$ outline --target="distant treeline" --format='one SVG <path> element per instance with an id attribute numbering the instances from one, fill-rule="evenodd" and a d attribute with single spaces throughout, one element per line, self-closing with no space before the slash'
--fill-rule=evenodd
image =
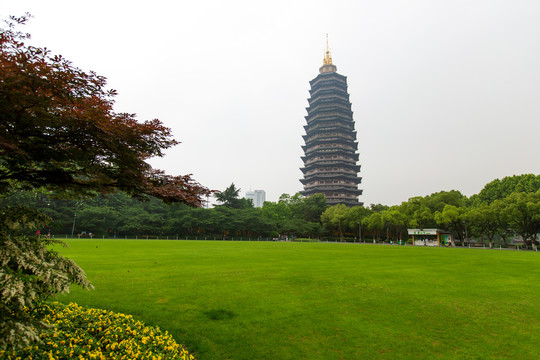
<path id="1" fill-rule="evenodd" d="M 216 196 L 222 204 L 211 208 L 194 208 L 181 204 L 166 205 L 154 197 L 142 202 L 121 193 L 92 197 L 80 200 L 60 200 L 54 198 L 54 194 L 38 192 L 19 192 L 2 200 L 2 206 L 17 204 L 31 206 L 49 215 L 53 220 L 50 228 L 43 229 L 42 233 L 77 235 L 92 233 L 96 236 L 118 237 L 131 236 L 210 237 L 276 237 L 280 235 L 308 238 L 328 237 L 337 239 L 358 238 L 394 241 L 407 240 L 407 228 L 440 228 L 451 231 L 458 242 L 465 245 L 471 237 L 493 246 L 495 242 L 505 245 L 515 236 L 520 236 L 530 247 L 535 245 L 540 228 L 540 175 L 527 174 L 497 179 L 487 184 L 479 193 L 468 198 L 458 191 L 443 191 L 422 197 L 414 197 L 399 205 L 389 207 L 381 204 L 372 204 L 368 207 L 358 206 L 349 208 L 343 205 L 327 206 L 323 195 L 316 195 L 306 198 L 298 194 L 291 196 L 284 193 L 277 202 L 265 202 L 263 208 L 254 208 L 250 201 L 238 198 L 238 190 L 232 185 Z"/>

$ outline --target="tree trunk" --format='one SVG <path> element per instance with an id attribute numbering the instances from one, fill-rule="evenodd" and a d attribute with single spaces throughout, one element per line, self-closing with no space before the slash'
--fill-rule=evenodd
<path id="1" fill-rule="evenodd" d="M 493 237 L 496 235 L 493 233 L 489 233 L 489 235 L 487 235 L 489 244 L 489 248 L 492 249 L 493 247 Z"/>

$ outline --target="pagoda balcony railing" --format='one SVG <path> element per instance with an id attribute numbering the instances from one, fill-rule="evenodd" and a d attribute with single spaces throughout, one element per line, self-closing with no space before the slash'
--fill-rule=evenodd
<path id="1" fill-rule="evenodd" d="M 333 149 L 317 149 L 303 155 L 302 158 L 309 159 L 329 160 L 336 159 L 345 159 L 358 161 L 359 155 L 356 151 L 352 153 L 350 150 L 346 150 L 338 148 Z"/>
<path id="2" fill-rule="evenodd" d="M 313 152 L 318 152 L 316 151 L 323 152 L 331 152 L 337 150 L 344 150 L 347 152 L 349 151 L 353 153 L 357 150 L 357 147 L 351 146 L 346 146 L 335 144 L 329 144 L 328 146 L 322 145 L 317 145 L 313 147 L 305 146 L 302 147 L 307 147 L 306 152 L 306 156 Z"/>
<path id="3" fill-rule="evenodd" d="M 352 163 L 356 164 L 359 160 L 359 154 L 350 151 L 346 151 L 342 149 L 330 149 L 328 150 L 318 149 L 315 151 L 313 151 L 301 157 L 305 165 L 312 163 L 327 165 L 331 164 L 327 161 L 334 160 L 343 160 Z"/>
<path id="4" fill-rule="evenodd" d="M 305 164 L 305 168 L 311 167 L 316 168 L 321 168 L 336 167 L 336 166 L 349 168 L 354 167 L 360 167 L 357 162 L 350 158 L 342 159 L 314 159 L 309 161 Z"/>
<path id="5" fill-rule="evenodd" d="M 331 126 L 335 123 L 336 125 L 340 124 L 341 125 L 346 124 L 353 123 L 352 115 L 352 111 L 348 111 L 344 112 L 334 112 L 314 113 L 310 113 L 305 117 L 307 125 L 313 123 L 320 124 L 326 126 Z"/>
<path id="6" fill-rule="evenodd" d="M 308 172 L 304 175 L 306 179 L 315 177 L 330 178 L 337 177 L 356 178 L 358 173 L 353 171 L 335 170 L 337 171 L 327 171 L 323 172 L 317 171 Z"/>
<path id="7" fill-rule="evenodd" d="M 326 141 L 324 142 L 331 141 L 340 141 L 347 140 L 345 141 L 355 142 L 356 140 L 352 135 L 352 134 L 341 133 L 337 133 L 333 132 L 335 133 L 319 133 L 310 137 L 309 136 L 306 140 L 310 142 L 321 140 Z"/>
<path id="8" fill-rule="evenodd" d="M 356 139 L 357 132 L 353 126 L 342 126 L 342 124 L 327 125 L 325 124 L 316 124 L 311 126 L 309 125 L 304 126 L 306 133 L 303 137 L 305 138 L 309 136 L 315 136 L 319 135 L 323 136 L 327 134 L 336 132 L 340 133 L 344 133 L 348 134 L 352 136 Z M 347 125 L 349 124 L 344 124 Z"/>
<path id="9" fill-rule="evenodd" d="M 360 182 L 348 183 L 338 183 L 330 184 L 332 183 L 325 184 L 321 184 L 313 185 L 308 182 L 308 183 L 304 182 L 300 182 L 304 185 L 304 189 L 307 191 L 310 191 L 314 189 L 319 189 L 317 190 L 326 189 L 332 186 L 345 190 L 349 191 L 353 191 L 358 189 L 358 184 L 359 186 Z"/>
<path id="10" fill-rule="evenodd" d="M 322 103 L 316 104 L 313 106 L 309 106 L 305 109 L 309 112 L 307 113 L 309 114 L 320 111 L 322 113 L 327 113 L 332 110 L 335 109 L 339 109 L 344 110 L 347 112 L 352 112 L 351 109 L 351 104 L 346 102 L 339 102 L 327 101 L 326 103 Z"/>
<path id="11" fill-rule="evenodd" d="M 351 174 L 355 176 L 355 177 L 359 174 L 360 170 L 360 165 L 352 165 L 352 166 L 344 168 L 342 168 L 346 170 L 338 171 L 326 171 L 325 168 L 313 167 L 307 168 L 305 167 L 300 169 L 303 173 L 305 178 L 306 177 L 314 176 L 317 174 L 335 172 L 333 173 Z M 313 172 L 315 171 L 320 171 L 318 172 Z"/>
<path id="12" fill-rule="evenodd" d="M 342 171 L 325 170 L 327 169 L 331 169 L 332 167 L 327 165 L 324 167 L 320 167 L 320 164 L 317 164 L 317 166 L 312 166 L 304 167 L 300 169 L 303 173 L 305 177 L 320 173 L 339 172 L 346 174 L 354 174 L 355 176 L 360 172 L 361 166 L 359 165 L 352 165 L 343 167 L 341 168 L 346 170 L 340 170 Z M 338 165 L 342 165 L 344 164 L 340 164 Z M 314 172 L 317 171 L 319 172 Z"/>
<path id="13" fill-rule="evenodd" d="M 357 195 L 351 194 L 341 194 L 337 196 L 332 195 L 328 195 L 327 198 L 328 199 L 349 199 L 347 200 L 356 199 L 357 197 Z"/>
<path id="14" fill-rule="evenodd" d="M 312 122 L 318 119 L 324 122 L 331 121 L 335 121 L 339 123 L 348 122 L 353 122 L 352 111 L 346 114 L 339 112 L 325 112 L 309 114 L 305 116 L 306 121 Z"/>
<path id="15" fill-rule="evenodd" d="M 327 123 L 326 122 L 322 123 L 316 120 L 316 123 L 314 124 L 311 122 L 303 127 L 306 131 L 306 134 L 325 133 L 325 132 L 336 131 L 348 132 L 349 133 L 356 134 L 356 131 L 354 130 L 354 126 L 352 122 L 345 122 L 341 121 L 337 122 Z"/>
<path id="16" fill-rule="evenodd" d="M 327 196 L 326 199 L 328 204 L 332 205 L 333 204 L 343 204 L 351 206 L 356 206 L 364 204 L 358 200 L 358 196 L 350 197 L 333 197 Z"/>
<path id="17" fill-rule="evenodd" d="M 330 94 L 321 94 L 318 96 L 313 96 L 308 99 L 308 102 L 310 106 L 314 106 L 315 103 L 322 102 L 333 103 L 337 101 L 339 101 L 343 103 L 350 103 L 350 100 L 348 96 L 343 96 L 340 94 L 332 93 L 328 93 Z"/>
<path id="18" fill-rule="evenodd" d="M 354 192 L 359 191 L 356 185 L 353 184 L 349 186 L 343 185 L 328 185 L 320 184 L 322 185 L 314 186 L 308 186 L 310 185 L 305 186 L 304 190 L 307 191 L 334 191 L 338 190 L 351 192 L 354 191 Z"/>
<path id="19" fill-rule="evenodd" d="M 310 90 L 310 96 L 311 98 L 315 97 L 318 93 L 327 92 L 332 94 L 336 92 L 344 94 L 349 95 L 347 92 L 347 88 L 342 86 L 338 86 L 332 85 L 333 86 L 323 87 L 319 87 L 315 90 Z"/>
<path id="20" fill-rule="evenodd" d="M 300 169 L 304 175 L 304 176 L 308 176 L 319 173 L 335 172 L 339 172 L 349 174 L 358 174 L 362 166 L 350 163 L 344 163 L 342 162 L 338 164 L 325 164 L 323 165 L 319 163 L 315 164 L 310 164 Z M 339 170 L 334 170 L 336 165 L 340 165 Z"/>
<path id="21" fill-rule="evenodd" d="M 319 178 L 306 179 L 302 179 L 301 183 L 305 185 L 307 189 L 312 187 L 329 186 L 342 186 L 350 188 L 356 188 L 361 183 L 361 179 L 353 176 L 348 178 L 347 180 L 341 180 L 337 182 L 330 180 L 325 181 L 327 182 L 320 182 Z"/>
<path id="22" fill-rule="evenodd" d="M 322 147 L 321 145 L 311 146 L 305 146 L 307 145 L 300 146 L 306 151 L 304 156 L 311 156 L 319 154 L 321 156 L 353 156 L 357 151 L 357 142 L 353 142 L 346 148 L 343 146 L 326 146 Z"/>
<path id="23" fill-rule="evenodd" d="M 329 199 L 339 199 L 348 200 L 357 199 L 358 195 L 362 195 L 362 190 L 356 191 L 358 192 L 354 192 L 346 191 L 348 192 L 343 192 L 342 193 L 340 189 L 334 189 L 336 190 L 324 191 L 318 190 L 314 191 L 310 191 L 306 190 L 300 191 L 301 194 L 305 196 L 309 196 L 309 195 L 317 193 L 321 193 L 325 195 L 328 203 L 329 201 L 330 203 Z M 333 194 L 338 194 L 336 195 Z"/>
<path id="24" fill-rule="evenodd" d="M 340 194 L 341 198 L 345 196 L 342 194 L 349 194 L 349 196 L 357 196 L 362 194 L 362 192 L 360 191 L 348 191 L 344 189 L 323 190 L 317 189 L 319 190 L 304 190 L 305 193 L 311 194 L 318 193 L 322 193 L 326 195 L 328 197 L 329 195 L 336 194 Z"/>
<path id="25" fill-rule="evenodd" d="M 354 133 L 345 134 L 343 133 L 339 133 L 330 135 L 329 133 L 322 133 L 316 132 L 318 133 L 307 135 L 302 136 L 306 145 L 331 141 L 335 142 L 336 141 L 354 145 L 357 141 Z"/>
<path id="26" fill-rule="evenodd" d="M 330 183 L 326 182 L 320 183 L 320 181 L 342 181 L 335 184 L 354 184 L 352 183 L 360 184 L 360 179 L 357 174 L 338 174 L 334 173 L 332 174 L 326 174 L 306 175 L 304 179 L 307 183 L 319 183 L 322 185 Z M 335 179 L 341 179 L 339 180 L 333 180 Z"/>
<path id="27" fill-rule="evenodd" d="M 314 138 L 310 138 L 306 139 L 304 146 L 309 147 L 313 147 L 320 146 L 325 147 L 325 144 L 333 144 L 338 143 L 342 146 L 357 148 L 358 147 L 356 139 L 351 136 L 345 136 L 339 137 L 335 136 L 330 137 L 322 136 L 318 136 Z"/>
<path id="28" fill-rule="evenodd" d="M 357 141 L 350 141 L 352 140 L 339 141 L 345 139 L 336 139 L 335 141 L 331 142 L 326 141 L 315 144 L 308 144 L 301 146 L 307 148 L 307 152 L 313 151 L 319 149 L 342 149 L 356 151 L 358 145 Z"/>
<path id="29" fill-rule="evenodd" d="M 310 85 L 312 89 L 325 86 L 324 85 L 324 83 L 327 83 L 327 86 L 333 86 L 333 82 L 338 82 L 345 85 L 346 87 L 346 78 L 343 76 L 338 74 L 338 76 L 332 76 L 327 75 L 319 76 L 310 82 Z"/>
<path id="30" fill-rule="evenodd" d="M 310 190 L 304 189 L 299 192 L 304 195 L 308 194 L 321 193 L 325 194 L 327 196 L 331 196 L 335 197 L 342 196 L 357 197 L 357 196 L 362 194 L 364 190 L 358 189 L 351 189 L 338 188 L 334 189 L 308 189 Z M 335 194 L 341 194 L 339 195 L 333 195 Z"/>
<path id="31" fill-rule="evenodd" d="M 312 135 L 308 134 L 305 136 L 309 139 L 314 139 L 322 137 L 333 136 L 349 137 L 355 140 L 356 140 L 355 133 L 356 135 L 356 130 L 346 129 L 339 127 L 341 128 L 328 128 L 324 131 L 316 131 L 318 132 L 311 131 L 309 132 L 313 134 Z"/>
<path id="32" fill-rule="evenodd" d="M 348 105 L 344 105 L 337 103 L 330 103 L 328 104 L 319 104 L 314 107 L 310 107 L 306 108 L 308 115 L 310 115 L 318 111 L 322 111 L 321 112 L 326 114 L 335 113 L 335 109 L 339 109 L 343 110 L 346 114 L 351 114 L 351 118 L 352 118 L 352 114 L 350 102 Z"/>
<path id="33" fill-rule="evenodd" d="M 352 154 L 356 152 L 358 146 L 357 142 L 349 141 L 343 141 L 341 145 L 336 146 L 334 142 L 317 141 L 313 143 L 309 143 L 306 145 L 302 145 L 301 147 L 305 152 L 306 155 L 310 155 L 313 152 L 319 151 L 323 153 L 327 152 L 332 152 L 335 150 L 342 150 L 346 154 Z"/>
<path id="34" fill-rule="evenodd" d="M 355 175 L 359 172 L 357 172 L 350 167 L 338 166 L 340 167 L 332 166 L 328 166 L 324 167 L 314 167 L 306 172 L 305 176 L 315 175 L 316 174 L 353 174 Z"/>
<path id="35" fill-rule="evenodd" d="M 358 145 L 357 142 L 349 141 L 343 141 L 342 145 L 338 146 L 330 144 L 335 144 L 335 142 L 327 142 L 320 140 L 316 140 L 315 142 L 311 142 L 306 145 L 302 145 L 301 148 L 305 150 L 305 155 L 309 155 L 313 152 L 320 150 L 322 154 L 320 155 L 324 155 L 324 153 L 331 153 L 331 150 L 341 151 L 345 155 L 350 155 L 354 154 L 357 150 Z"/>
<path id="36" fill-rule="evenodd" d="M 357 165 L 358 157 L 359 156 L 353 157 L 346 157 L 343 156 L 339 157 L 330 159 L 318 158 L 313 158 L 307 159 L 304 164 L 306 167 L 311 165 L 315 166 L 319 165 L 324 166 L 347 163 L 348 164 L 355 166 Z"/>
<path id="37" fill-rule="evenodd" d="M 343 132 L 334 131 L 330 132 L 318 132 L 315 134 L 311 136 L 306 135 L 305 138 L 306 143 L 320 139 L 322 139 L 326 141 L 329 140 L 333 139 L 337 140 L 338 138 L 341 139 L 345 139 L 349 140 L 356 141 L 356 137 L 354 136 L 354 132 Z"/>

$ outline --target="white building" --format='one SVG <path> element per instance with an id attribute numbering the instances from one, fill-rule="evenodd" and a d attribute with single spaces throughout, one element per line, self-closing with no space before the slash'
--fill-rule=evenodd
<path id="1" fill-rule="evenodd" d="M 253 190 L 255 191 L 250 191 L 246 192 L 245 198 L 247 199 L 251 199 L 255 207 L 259 208 L 263 206 L 263 204 L 266 200 L 266 195 L 264 190 Z"/>

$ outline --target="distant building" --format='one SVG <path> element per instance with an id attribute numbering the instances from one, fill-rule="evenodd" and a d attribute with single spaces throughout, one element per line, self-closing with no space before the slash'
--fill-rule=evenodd
<path id="1" fill-rule="evenodd" d="M 307 111 L 304 140 L 304 154 L 302 158 L 304 166 L 301 170 L 305 177 L 300 180 L 305 189 L 299 192 L 306 197 L 319 193 L 326 195 L 328 205 L 343 204 L 348 206 L 361 205 L 357 197 L 363 193 L 358 187 L 362 180 L 358 175 L 361 166 L 357 164 L 359 157 L 357 152 L 358 146 L 347 86 L 347 81 L 346 77 L 337 73 L 337 67 L 333 64 L 327 42 L 326 51 L 322 66 L 317 77 L 310 81 L 310 96 Z"/>
<path id="2" fill-rule="evenodd" d="M 263 205 L 266 200 L 266 195 L 264 190 L 253 190 L 255 191 L 250 191 L 246 192 L 245 198 L 247 199 L 251 199 L 255 207 L 259 208 L 263 206 Z"/>

